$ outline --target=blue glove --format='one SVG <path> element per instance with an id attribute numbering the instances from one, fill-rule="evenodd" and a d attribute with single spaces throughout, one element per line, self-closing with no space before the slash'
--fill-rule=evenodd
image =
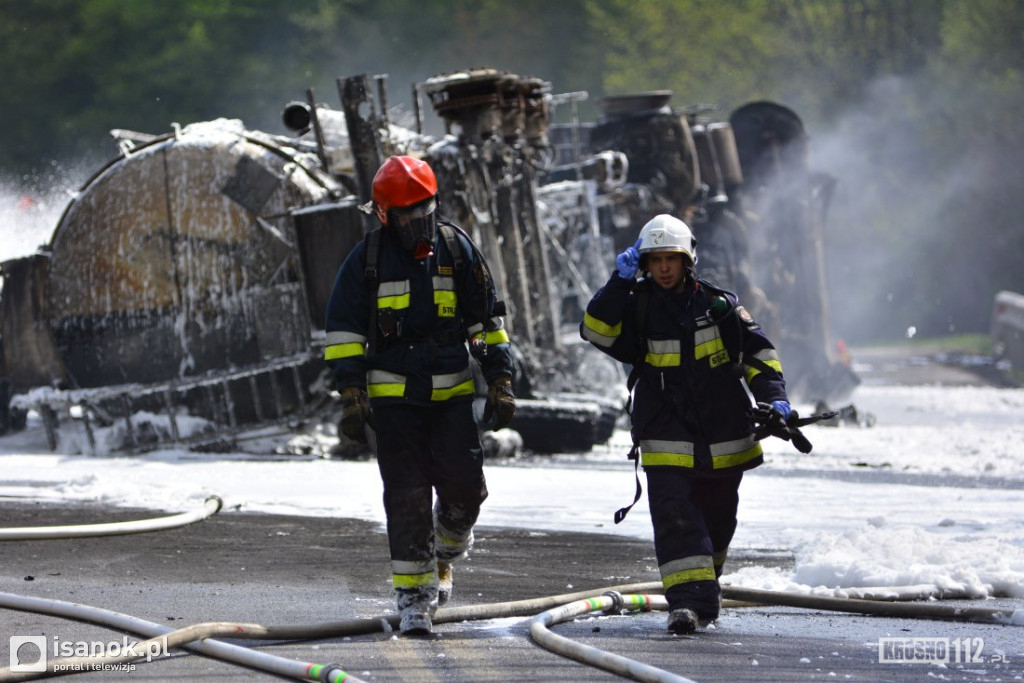
<path id="1" fill-rule="evenodd" d="M 640 256 L 638 249 L 641 243 L 639 238 L 634 246 L 630 247 L 616 257 L 616 265 L 619 276 L 623 279 L 633 279 L 639 266 Z"/>
<path id="2" fill-rule="evenodd" d="M 787 421 L 792 411 L 790 404 L 784 400 L 772 401 L 771 405 L 772 409 L 779 414 L 784 422 Z"/>

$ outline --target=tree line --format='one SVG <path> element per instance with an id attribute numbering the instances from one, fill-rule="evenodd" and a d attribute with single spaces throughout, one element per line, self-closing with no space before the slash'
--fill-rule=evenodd
<path id="1" fill-rule="evenodd" d="M 712 104 L 723 117 L 745 102 L 766 98 L 788 105 L 802 117 L 810 135 L 815 163 L 840 180 L 827 225 L 834 326 L 851 341 L 892 336 L 914 326 L 921 334 L 986 330 L 990 297 L 1000 289 L 1024 290 L 1019 264 L 1024 248 L 1020 199 L 1024 54 L 1024 4 L 1016 0 L 522 0 L 310 0 L 300 3 L 255 0 L 0 0 L 0 62 L 6 106 L 0 108 L 0 175 L 28 188 L 51 181 L 56 167 L 93 168 L 116 153 L 107 131 L 116 127 L 161 134 L 171 125 L 222 117 L 242 119 L 249 128 L 282 133 L 281 106 L 312 88 L 336 107 L 335 78 L 363 73 L 388 73 L 391 98 L 402 102 L 411 84 L 437 74 L 488 65 L 552 82 L 554 92 L 588 91 L 583 115 L 592 115 L 599 96 L 658 89 L 674 91 L 673 106 Z"/>

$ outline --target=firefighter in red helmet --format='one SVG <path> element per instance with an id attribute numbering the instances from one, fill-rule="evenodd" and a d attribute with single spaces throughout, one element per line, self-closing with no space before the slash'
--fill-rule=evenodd
<path id="1" fill-rule="evenodd" d="M 482 422 L 494 430 L 506 425 L 515 413 L 510 344 L 486 261 L 467 234 L 457 226 L 438 217 L 438 191 L 436 177 L 427 162 L 408 156 L 392 156 L 378 169 L 372 184 L 372 208 L 382 227 L 370 232 L 349 254 L 338 273 L 327 308 L 325 360 L 332 370 L 342 398 L 341 432 L 350 439 L 367 442 L 367 430 L 372 430 L 382 480 L 394 585 L 402 634 L 429 634 L 432 614 L 451 595 L 451 565 L 466 555 L 473 541 L 473 528 L 487 492 L 482 465 L 483 451 L 473 406 L 474 388 L 471 358 L 476 359 L 489 388 Z"/>

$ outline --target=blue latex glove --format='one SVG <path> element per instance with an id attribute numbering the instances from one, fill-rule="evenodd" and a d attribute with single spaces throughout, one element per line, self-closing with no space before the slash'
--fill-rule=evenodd
<path id="1" fill-rule="evenodd" d="M 781 415 L 783 422 L 787 421 L 792 411 L 792 409 L 789 402 L 782 400 L 772 401 L 771 405 L 772 409 Z"/>
<path id="2" fill-rule="evenodd" d="M 629 247 L 616 257 L 616 265 L 619 276 L 623 279 L 634 279 L 639 266 L 640 256 L 638 249 L 641 243 L 639 238 L 634 246 Z"/>

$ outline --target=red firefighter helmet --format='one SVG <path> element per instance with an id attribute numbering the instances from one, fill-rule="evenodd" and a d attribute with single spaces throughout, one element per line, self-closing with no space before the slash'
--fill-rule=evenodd
<path id="1" fill-rule="evenodd" d="M 409 207 L 434 197 L 437 193 L 437 180 L 430 166 L 424 161 L 407 156 L 392 156 L 379 168 L 372 182 L 372 197 L 376 214 L 383 225 L 388 225 L 387 214 L 391 209 Z"/>

